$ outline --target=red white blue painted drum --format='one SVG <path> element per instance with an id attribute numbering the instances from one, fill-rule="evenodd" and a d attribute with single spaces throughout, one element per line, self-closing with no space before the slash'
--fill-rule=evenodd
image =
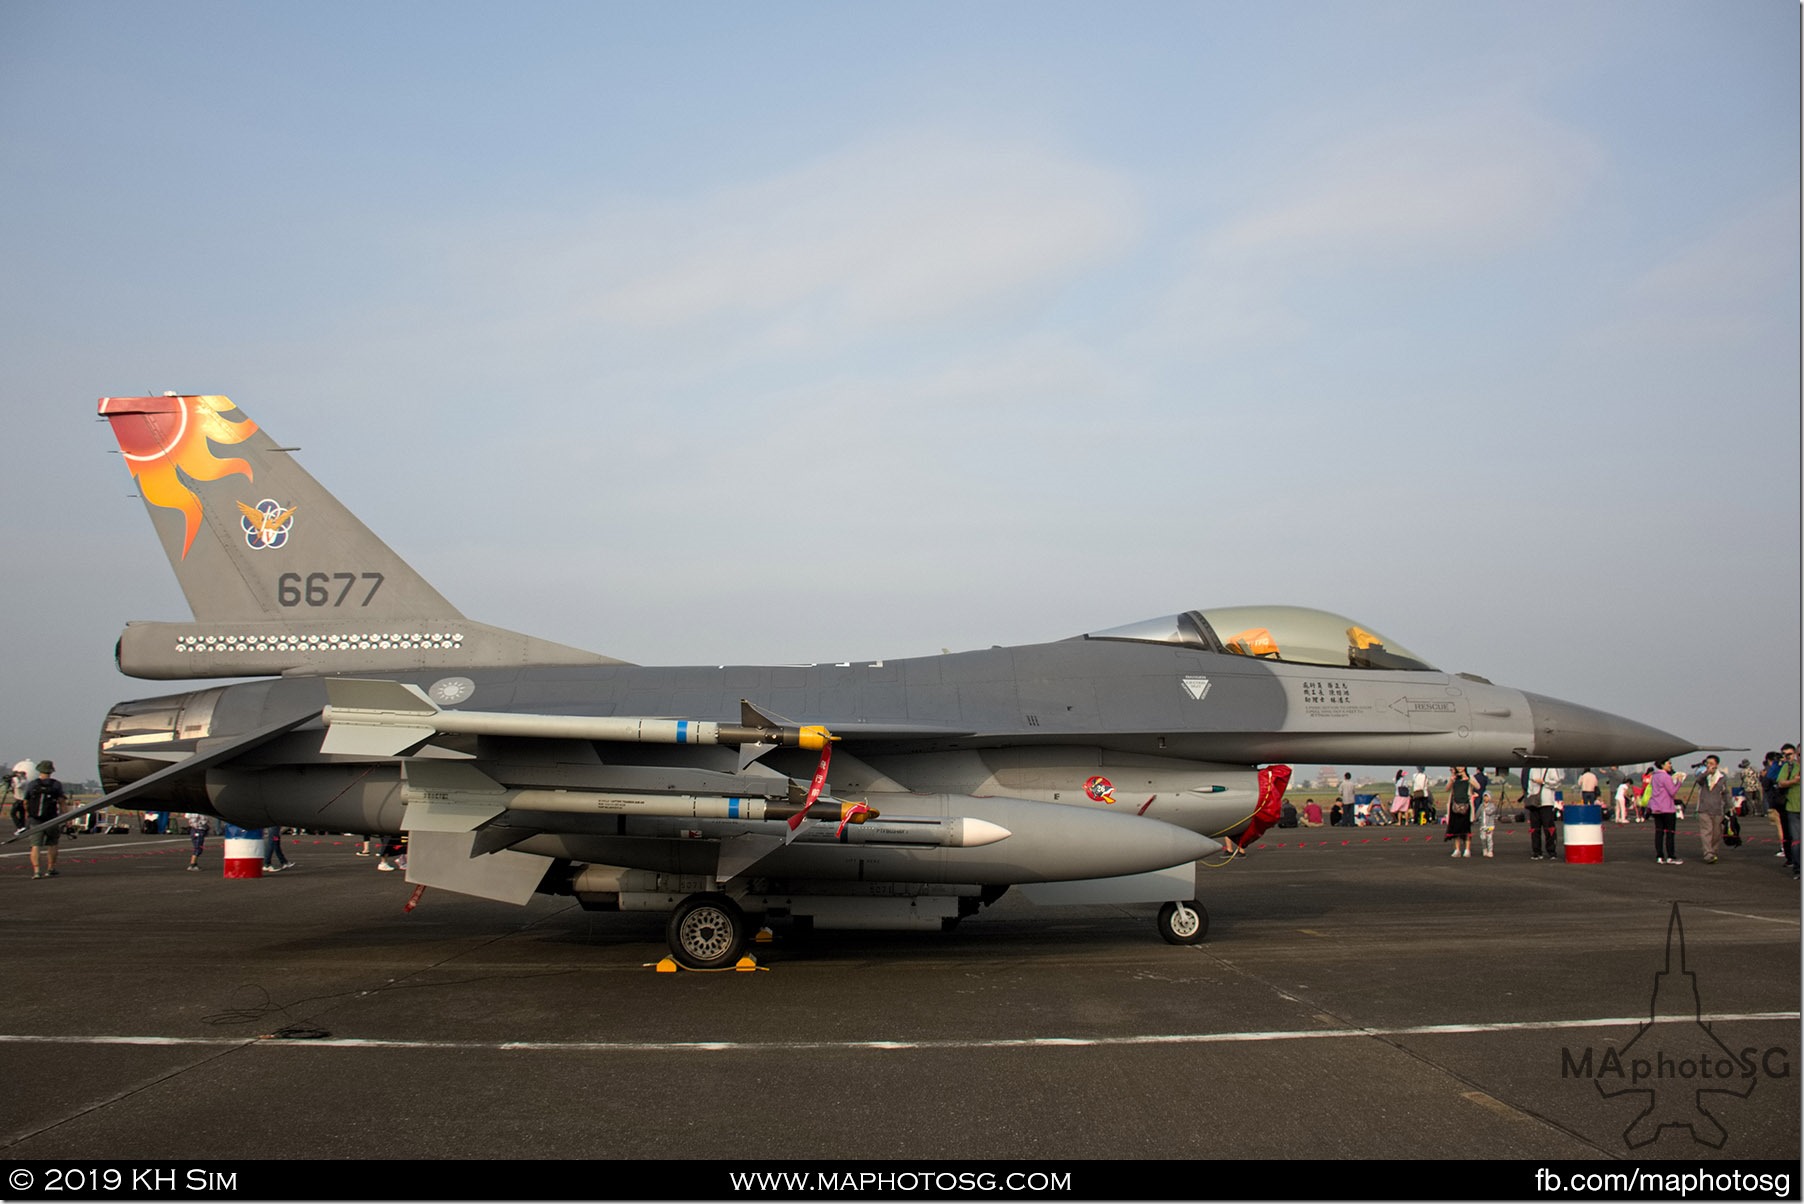
<path id="1" fill-rule="evenodd" d="M 1603 808 L 1601 804 L 1568 803 L 1564 808 L 1564 829 L 1565 861 L 1577 864 L 1601 863 L 1603 859 Z"/>
<path id="2" fill-rule="evenodd" d="M 224 878 L 261 878 L 268 843 L 261 828 L 243 828 L 227 823 L 223 828 L 224 844 Z"/>

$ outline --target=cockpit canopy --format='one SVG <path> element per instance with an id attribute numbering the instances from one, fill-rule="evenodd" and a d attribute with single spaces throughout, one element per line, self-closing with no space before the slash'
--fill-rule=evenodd
<path id="1" fill-rule="evenodd" d="M 1084 639 L 1164 643 L 1273 661 L 1361 669 L 1435 671 L 1433 666 L 1406 649 L 1365 626 L 1329 612 L 1295 606 L 1247 606 L 1185 612 L 1085 634 Z"/>

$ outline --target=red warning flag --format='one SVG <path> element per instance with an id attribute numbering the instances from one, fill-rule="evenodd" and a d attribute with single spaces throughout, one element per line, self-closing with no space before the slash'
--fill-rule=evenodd
<path id="1" fill-rule="evenodd" d="M 831 753 L 831 742 L 822 746 L 821 757 L 801 810 L 786 821 L 792 831 L 796 830 L 818 798 L 825 784 Z"/>

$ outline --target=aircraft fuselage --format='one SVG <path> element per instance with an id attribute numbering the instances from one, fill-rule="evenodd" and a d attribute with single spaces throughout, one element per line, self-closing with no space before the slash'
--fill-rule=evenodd
<path id="1" fill-rule="evenodd" d="M 460 709 L 552 715 L 646 715 L 730 721 L 746 699 L 771 713 L 827 726 L 837 737 L 833 790 L 841 797 L 893 792 L 993 795 L 1144 814 L 1208 833 L 1246 813 L 1254 790 L 1251 765 L 1273 762 L 1388 763 L 1483 766 L 1628 764 L 1684 750 L 1684 741 L 1631 721 L 1468 677 L 1434 671 L 1347 669 L 1277 663 L 1146 642 L 1081 639 L 897 660 L 785 666 L 549 666 L 397 675 Z M 291 678 L 238 684 L 116 708 L 101 750 L 109 788 L 142 775 L 126 767 L 149 743 L 227 737 L 326 705 L 323 678 Z M 608 765 L 657 763 L 733 769 L 729 749 L 635 747 L 629 757 L 598 744 L 591 755 L 541 741 L 488 740 L 485 757 L 538 768 L 523 777 L 572 789 L 606 780 Z M 305 727 L 209 779 L 210 807 L 253 811 L 264 821 L 320 826 L 319 801 L 265 791 L 260 809 L 237 801 L 236 780 L 287 764 L 331 781 L 346 760 L 318 752 L 319 734 Z M 399 808 L 349 791 L 340 797 L 374 831 L 398 830 Z M 806 778 L 814 754 L 780 749 L 763 758 L 772 768 Z M 201 802 L 192 792 L 170 806 Z"/>

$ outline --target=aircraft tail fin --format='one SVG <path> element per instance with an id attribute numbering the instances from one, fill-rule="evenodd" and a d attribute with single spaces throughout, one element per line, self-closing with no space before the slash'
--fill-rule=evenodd
<path id="1" fill-rule="evenodd" d="M 192 612 L 194 624 L 132 623 L 119 643 L 120 668 L 132 675 L 163 678 L 384 669 L 479 667 L 543 663 L 618 663 L 591 653 L 472 623 L 223 395 L 108 397 L 99 400 Z"/>
<path id="2" fill-rule="evenodd" d="M 218 396 L 102 397 L 98 412 L 108 420 L 196 620 L 211 621 L 307 616 L 318 610 L 346 611 L 371 620 L 419 613 L 460 618 L 459 612 L 224 396 Z"/>

